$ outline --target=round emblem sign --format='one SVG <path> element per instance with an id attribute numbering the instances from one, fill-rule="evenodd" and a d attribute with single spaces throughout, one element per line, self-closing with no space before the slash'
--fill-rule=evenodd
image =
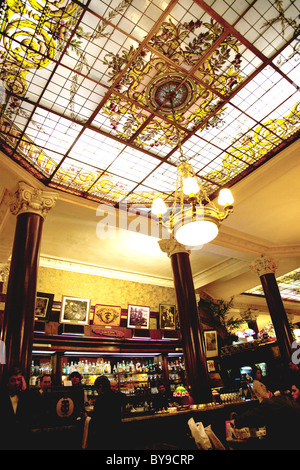
<path id="1" fill-rule="evenodd" d="M 74 404 L 73 400 L 69 397 L 63 397 L 57 402 L 56 409 L 57 416 L 59 416 L 61 418 L 66 418 L 70 417 L 73 413 L 74 409 Z"/>

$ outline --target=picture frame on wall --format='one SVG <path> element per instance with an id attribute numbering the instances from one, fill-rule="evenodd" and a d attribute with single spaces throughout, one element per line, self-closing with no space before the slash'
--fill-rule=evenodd
<path id="1" fill-rule="evenodd" d="M 215 330 L 205 330 L 204 333 L 204 339 L 206 355 L 207 358 L 216 357 L 218 356 L 218 350 L 217 331 Z"/>
<path id="2" fill-rule="evenodd" d="M 93 325 L 110 326 L 120 326 L 121 316 L 121 306 L 107 305 L 100 304 L 96 304 L 95 306 L 93 320 Z"/>
<path id="3" fill-rule="evenodd" d="M 159 307 L 159 328 L 162 329 L 175 330 L 176 326 L 176 305 L 160 304 Z"/>
<path id="4" fill-rule="evenodd" d="M 59 322 L 61 323 L 77 325 L 88 325 L 89 321 L 90 305 L 90 299 L 74 297 L 66 296 L 62 296 L 60 318 Z"/>
<path id="5" fill-rule="evenodd" d="M 127 327 L 130 328 L 134 328 L 149 329 L 150 315 L 150 307 L 146 306 L 134 305 L 128 305 L 128 310 Z"/>
<path id="6" fill-rule="evenodd" d="M 54 294 L 47 293 L 37 292 L 36 296 L 35 309 L 35 320 L 42 321 L 47 321 L 49 320 L 52 308 L 54 296 Z"/>

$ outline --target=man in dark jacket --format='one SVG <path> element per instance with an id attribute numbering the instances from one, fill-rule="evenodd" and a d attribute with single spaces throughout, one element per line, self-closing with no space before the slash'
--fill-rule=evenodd
<path id="1" fill-rule="evenodd" d="M 8 373 L 4 388 L 0 393 L 0 449 L 5 450 L 25 450 L 28 448 L 30 441 L 30 433 L 32 413 L 31 400 L 31 396 L 28 390 L 26 390 L 26 383 L 22 375 L 21 371 L 17 369 L 14 369 Z"/>

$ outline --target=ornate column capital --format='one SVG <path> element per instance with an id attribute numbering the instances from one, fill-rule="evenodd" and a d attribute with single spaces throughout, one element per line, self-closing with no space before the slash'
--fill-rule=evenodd
<path id="1" fill-rule="evenodd" d="M 185 253 L 189 254 L 192 253 L 188 250 L 186 250 L 185 246 L 179 243 L 176 239 L 172 238 L 168 239 L 163 239 L 158 241 L 161 251 L 166 252 L 170 258 L 173 254 L 180 253 Z"/>
<path id="2" fill-rule="evenodd" d="M 7 282 L 9 276 L 9 272 L 10 268 L 9 264 L 0 264 L 0 282 Z"/>
<path id="3" fill-rule="evenodd" d="M 10 209 L 12 214 L 17 215 L 24 213 L 33 213 L 42 216 L 44 219 L 48 213 L 55 205 L 57 198 L 57 194 L 53 192 L 49 192 L 38 189 L 31 186 L 23 182 L 19 182 L 17 191 L 13 194 L 13 199 L 10 205 Z"/>
<path id="4" fill-rule="evenodd" d="M 259 277 L 266 274 L 273 273 L 275 274 L 276 270 L 278 267 L 278 261 L 272 257 L 268 257 L 264 255 L 261 255 L 261 257 L 253 261 L 250 265 L 250 269 L 258 274 Z"/>
<path id="5" fill-rule="evenodd" d="M 241 318 L 247 322 L 250 321 L 256 321 L 258 317 L 260 312 L 258 309 L 253 309 L 249 308 L 245 310 L 241 310 L 240 313 Z"/>

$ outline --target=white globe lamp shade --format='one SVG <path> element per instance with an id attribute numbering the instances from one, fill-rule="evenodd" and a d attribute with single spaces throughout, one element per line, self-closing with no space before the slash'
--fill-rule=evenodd
<path id="1" fill-rule="evenodd" d="M 196 221 L 185 224 L 178 228 L 175 234 L 176 240 L 183 245 L 188 246 L 199 246 L 208 243 L 214 239 L 218 234 L 218 228 L 215 223 L 210 221 L 203 220 L 201 221 Z"/>

